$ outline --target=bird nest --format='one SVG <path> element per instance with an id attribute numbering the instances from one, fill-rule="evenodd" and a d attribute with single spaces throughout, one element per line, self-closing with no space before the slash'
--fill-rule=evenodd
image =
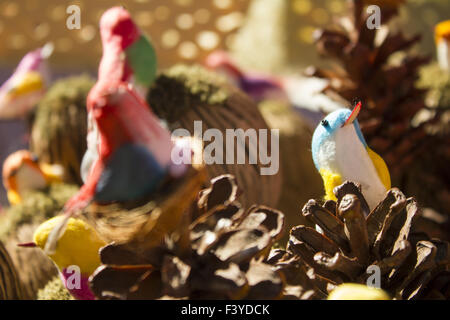
<path id="1" fill-rule="evenodd" d="M 98 233 L 106 242 L 127 243 L 143 249 L 160 244 L 163 240 L 164 236 L 176 230 L 185 219 L 185 215 L 194 200 L 197 196 L 206 178 L 206 174 L 203 167 L 198 168 L 190 167 L 185 175 L 179 179 L 167 179 L 159 189 L 148 198 L 142 201 L 137 202 L 105 205 L 95 204 L 90 205 L 83 213 L 83 217 L 95 228 Z"/>

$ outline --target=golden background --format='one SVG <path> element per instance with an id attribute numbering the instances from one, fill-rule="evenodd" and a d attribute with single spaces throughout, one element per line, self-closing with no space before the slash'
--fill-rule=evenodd
<path id="1" fill-rule="evenodd" d="M 272 48 L 282 52 L 282 57 L 276 56 L 279 61 L 272 61 L 276 68 L 270 68 L 266 60 L 260 68 L 276 69 L 279 65 L 306 65 L 319 62 L 312 43 L 312 33 L 315 28 L 330 25 L 333 15 L 342 14 L 346 9 L 345 0 L 150 0 L 133 0 L 127 1 L 93 0 L 66 1 L 62 0 L 0 0 L 0 69 L 10 71 L 25 53 L 51 40 L 56 47 L 50 62 L 53 70 L 79 73 L 87 71 L 95 73 L 101 54 L 101 46 L 98 29 L 99 18 L 106 9 L 115 5 L 123 5 L 130 11 L 138 24 L 152 39 L 158 53 L 160 67 L 164 68 L 178 62 L 201 62 L 208 53 L 219 48 L 223 49 L 233 47 L 234 51 L 245 50 L 251 58 L 261 55 Z M 433 27 L 439 21 L 450 18 L 449 0 L 410 0 L 407 6 L 402 8 L 401 23 L 409 35 L 419 31 L 423 36 L 421 51 L 430 54 L 434 54 Z M 66 8 L 72 4 L 80 5 L 81 11 L 81 30 L 69 30 L 66 26 L 67 13 Z M 270 10 L 255 10 L 249 16 L 253 23 L 248 22 L 247 28 L 255 29 L 241 36 L 244 49 L 232 45 L 238 29 L 247 23 L 246 17 L 249 6 L 270 7 Z M 253 45 L 251 33 L 261 35 L 265 43 L 257 42 Z M 268 31 L 267 39 L 263 36 Z M 260 67 L 255 63 L 253 67 Z"/>

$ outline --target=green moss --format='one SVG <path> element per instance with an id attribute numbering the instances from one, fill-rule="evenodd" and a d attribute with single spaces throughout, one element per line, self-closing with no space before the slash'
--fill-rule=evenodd
<path id="1" fill-rule="evenodd" d="M 86 105 L 85 99 L 90 90 L 95 83 L 95 81 L 91 76 L 86 75 L 69 77 L 56 81 L 51 87 L 45 96 L 39 104 L 39 112 L 43 113 L 46 112 L 52 112 L 66 109 L 67 103 L 77 103 L 81 105 Z"/>
<path id="2" fill-rule="evenodd" d="M 151 88 L 147 97 L 147 101 L 158 116 L 170 122 L 174 122 L 182 116 L 184 111 L 199 105 L 219 105 L 225 103 L 229 95 L 226 86 L 227 82 L 225 78 L 200 66 L 175 65 L 175 66 L 160 74 Z"/>
<path id="3" fill-rule="evenodd" d="M 74 300 L 74 299 L 69 292 L 64 286 L 59 276 L 55 276 L 52 280 L 50 280 L 44 288 L 38 291 L 37 298 L 37 300 Z"/>
<path id="4" fill-rule="evenodd" d="M 417 85 L 421 88 L 429 90 L 427 94 L 426 102 L 429 107 L 443 107 L 450 108 L 450 73 L 441 69 L 438 63 L 434 62 L 422 68 L 420 72 L 420 78 Z"/>
<path id="5" fill-rule="evenodd" d="M 6 210 L 5 214 L 0 217 L 0 240 L 5 240 L 21 225 L 29 223 L 40 223 L 58 214 L 68 199 L 78 191 L 78 186 L 72 185 L 54 183 L 47 190 L 30 192 L 24 196 L 22 203 L 11 207 Z"/>

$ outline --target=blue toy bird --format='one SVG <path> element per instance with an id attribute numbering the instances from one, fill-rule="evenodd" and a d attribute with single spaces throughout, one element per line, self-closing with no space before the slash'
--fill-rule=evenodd
<path id="1" fill-rule="evenodd" d="M 383 159 L 368 147 L 358 124 L 357 117 L 361 109 L 361 102 L 359 102 L 352 111 L 348 109 L 340 109 L 335 111 L 330 114 L 319 124 L 314 133 L 312 141 L 312 150 L 313 160 L 317 169 L 323 178 L 326 195 L 326 200 L 336 200 L 332 189 L 348 180 L 361 184 L 362 192 L 372 211 L 384 197 L 387 191 L 391 186 L 389 171 Z"/>

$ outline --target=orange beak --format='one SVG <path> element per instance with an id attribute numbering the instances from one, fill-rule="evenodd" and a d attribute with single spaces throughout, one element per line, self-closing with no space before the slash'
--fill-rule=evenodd
<path id="1" fill-rule="evenodd" d="M 351 124 L 355 121 L 358 116 L 362 106 L 362 103 L 360 102 L 358 102 L 356 106 L 354 108 L 352 112 L 348 118 L 347 119 L 343 126 L 345 126 Z"/>

